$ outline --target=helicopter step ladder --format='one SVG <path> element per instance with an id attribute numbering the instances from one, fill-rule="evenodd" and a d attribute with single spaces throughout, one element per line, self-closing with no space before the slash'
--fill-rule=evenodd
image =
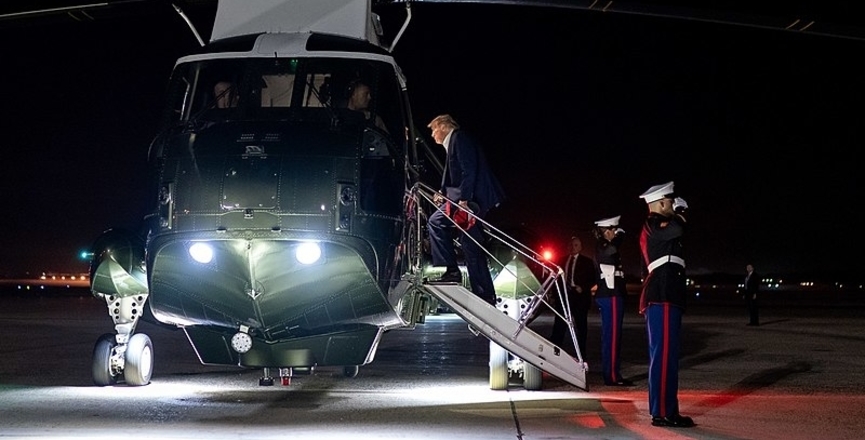
<path id="1" fill-rule="evenodd" d="M 455 313 L 465 320 L 472 328 L 514 355 L 542 370 L 582 390 L 586 390 L 586 365 L 570 355 L 564 350 L 474 294 L 463 286 L 456 283 L 425 283 L 420 287 L 449 307 Z"/>

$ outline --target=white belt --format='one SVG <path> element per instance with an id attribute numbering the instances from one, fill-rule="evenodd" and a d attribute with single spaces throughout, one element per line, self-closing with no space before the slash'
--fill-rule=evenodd
<path id="1" fill-rule="evenodd" d="M 608 264 L 598 264 L 601 272 L 601 277 L 604 281 L 608 289 L 614 289 L 614 278 L 615 266 Z"/>
<path id="2" fill-rule="evenodd" d="M 614 289 L 615 285 L 614 277 L 624 277 L 624 273 L 620 270 L 616 270 L 614 265 L 600 263 L 599 266 L 601 273 L 601 277 L 609 289 Z"/>
<path id="3" fill-rule="evenodd" d="M 684 269 L 685 265 L 685 261 L 680 257 L 672 255 L 666 255 L 651 262 L 648 266 L 648 270 L 650 273 L 660 266 L 668 262 L 672 262 L 681 265 Z"/>

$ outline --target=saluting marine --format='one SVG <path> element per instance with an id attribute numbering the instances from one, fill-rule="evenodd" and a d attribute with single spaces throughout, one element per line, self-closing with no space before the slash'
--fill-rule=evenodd
<path id="1" fill-rule="evenodd" d="M 598 240 L 595 251 L 595 260 L 597 268 L 597 277 L 595 298 L 601 317 L 601 347 L 602 371 L 604 383 L 609 386 L 633 386 L 633 382 L 622 377 L 620 370 L 620 355 L 621 351 L 622 327 L 624 316 L 624 304 L 627 293 L 626 286 L 619 248 L 625 236 L 625 231 L 619 228 L 619 222 L 621 215 L 596 221 L 595 236 Z"/>
<path id="2" fill-rule="evenodd" d="M 695 425 L 691 417 L 679 415 L 678 388 L 679 338 L 683 314 L 686 307 L 686 282 L 682 240 L 686 222 L 683 212 L 689 207 L 683 198 L 673 196 L 674 181 L 654 186 L 640 196 L 647 204 L 649 213 L 640 234 L 640 244 L 644 273 L 644 279 L 640 302 L 640 313 L 646 317 L 649 349 L 649 379 L 648 388 L 649 406 L 653 426 L 690 427 Z"/>

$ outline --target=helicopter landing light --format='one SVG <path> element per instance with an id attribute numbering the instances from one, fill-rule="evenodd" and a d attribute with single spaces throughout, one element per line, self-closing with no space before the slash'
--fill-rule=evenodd
<path id="1" fill-rule="evenodd" d="M 189 249 L 189 253 L 192 258 L 199 263 L 206 264 L 212 261 L 213 257 L 213 250 L 208 244 L 199 242 L 192 245 Z"/>
<path id="2" fill-rule="evenodd" d="M 231 345 L 234 350 L 239 354 L 243 354 L 247 352 L 251 349 L 252 342 L 252 338 L 246 333 L 242 332 L 238 332 L 232 336 L 231 341 Z"/>
<path id="3" fill-rule="evenodd" d="M 306 242 L 299 245 L 296 250 L 296 257 L 299 262 L 306 265 L 312 264 L 318 261 L 321 256 L 321 249 L 317 243 L 311 242 Z"/>

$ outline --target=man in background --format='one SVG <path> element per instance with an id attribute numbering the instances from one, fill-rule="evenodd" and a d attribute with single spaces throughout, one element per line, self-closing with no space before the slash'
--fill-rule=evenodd
<path id="1" fill-rule="evenodd" d="M 744 296 L 749 314 L 749 321 L 748 326 L 759 326 L 759 314 L 758 293 L 760 280 L 760 276 L 755 272 L 752 264 L 746 264 L 746 276 L 744 282 Z"/>
<path id="2" fill-rule="evenodd" d="M 586 348 L 588 312 L 592 302 L 592 291 L 596 281 L 595 262 L 589 257 L 581 254 L 583 248 L 581 239 L 575 236 L 570 239 L 569 246 L 569 255 L 564 264 L 564 272 L 568 310 L 574 324 L 578 348 L 581 354 L 580 358 L 584 358 Z M 568 346 L 571 344 L 564 344 L 566 332 L 568 328 L 566 321 L 557 315 L 555 315 L 550 341 L 560 346 Z M 562 304 L 562 313 L 566 304 Z"/>

